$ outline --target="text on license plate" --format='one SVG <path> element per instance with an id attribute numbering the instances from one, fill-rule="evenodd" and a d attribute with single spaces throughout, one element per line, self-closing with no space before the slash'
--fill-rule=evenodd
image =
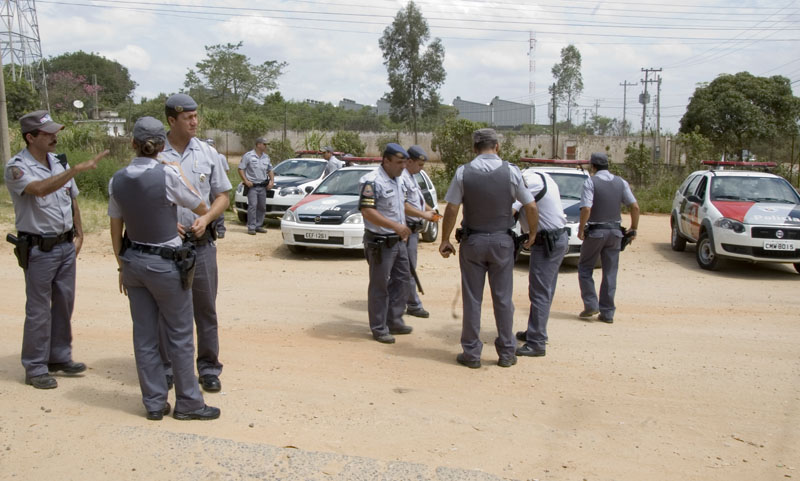
<path id="1" fill-rule="evenodd" d="M 794 243 L 789 241 L 765 241 L 763 247 L 764 250 L 793 251 L 795 248 Z"/>
<path id="2" fill-rule="evenodd" d="M 326 232 L 308 232 L 304 233 L 304 239 L 328 240 L 328 233 Z"/>

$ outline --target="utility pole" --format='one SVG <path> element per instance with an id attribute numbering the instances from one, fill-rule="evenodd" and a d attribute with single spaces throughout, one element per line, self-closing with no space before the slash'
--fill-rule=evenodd
<path id="1" fill-rule="evenodd" d="M 658 81 L 647 79 L 650 73 L 660 72 L 663 70 L 660 68 L 656 69 L 652 68 L 647 69 L 643 68 L 640 70 L 645 73 L 645 78 L 641 81 L 644 85 L 644 93 L 640 97 L 640 102 L 643 106 L 642 115 L 642 122 L 641 143 L 642 147 L 644 144 L 645 128 L 647 112 L 647 103 L 649 103 L 649 95 L 647 91 L 648 83 L 653 83 Z"/>
<path id="2" fill-rule="evenodd" d="M 10 141 L 8 125 L 7 104 L 5 92 L 4 73 L 2 61 L 2 55 L 0 55 L 0 142 L 2 145 L 2 159 L 0 159 L 0 164 L 4 171 L 6 163 L 10 160 Z"/>
<path id="3" fill-rule="evenodd" d="M 99 120 L 99 111 L 97 91 L 98 90 L 97 85 L 96 73 L 92 75 L 93 79 L 93 89 L 94 111 L 94 118 L 95 120 Z"/>
<path id="4" fill-rule="evenodd" d="M 630 83 L 626 80 L 622 83 L 618 85 L 623 86 L 624 90 L 623 101 L 623 112 L 622 135 L 627 135 L 626 114 L 627 92 L 628 87 L 636 85 L 636 82 L 630 82 Z"/>
<path id="5" fill-rule="evenodd" d="M 660 148 L 660 101 L 661 85 L 662 79 L 660 74 L 657 79 L 657 87 L 656 110 L 656 131 L 654 153 L 656 160 L 660 159 L 661 155 Z"/>
<path id="6" fill-rule="evenodd" d="M 552 86 L 552 148 L 551 152 L 552 152 L 551 158 L 556 159 L 556 116 L 557 112 L 556 95 L 556 86 L 555 82 Z"/>
<path id="7" fill-rule="evenodd" d="M 596 133 L 597 135 L 598 125 L 599 105 L 599 104 L 602 99 L 596 99 L 595 102 L 594 124 L 595 135 Z"/>

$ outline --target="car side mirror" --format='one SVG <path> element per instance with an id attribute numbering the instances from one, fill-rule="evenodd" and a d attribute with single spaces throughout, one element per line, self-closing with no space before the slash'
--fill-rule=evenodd
<path id="1" fill-rule="evenodd" d="M 692 194 L 694 195 L 689 195 L 687 198 L 688 201 L 691 202 L 695 203 L 700 204 L 702 203 L 702 199 L 696 195 Z"/>
<path id="2" fill-rule="evenodd" d="M 309 185 L 310 186 L 306 186 L 304 190 L 305 190 L 306 194 L 307 194 L 311 193 L 314 189 L 314 187 Z"/>

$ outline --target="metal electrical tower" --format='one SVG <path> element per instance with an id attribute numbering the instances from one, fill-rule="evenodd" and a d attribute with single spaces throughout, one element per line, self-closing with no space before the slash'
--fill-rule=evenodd
<path id="1" fill-rule="evenodd" d="M 535 105 L 535 72 L 536 68 L 535 57 L 536 42 L 535 33 L 531 30 L 529 40 L 529 93 L 531 105 Z M 531 124 L 535 124 L 535 106 L 532 110 L 532 115 Z"/>
<path id="2" fill-rule="evenodd" d="M 10 66 L 13 79 L 24 78 L 37 88 L 42 88 L 49 108 L 41 44 L 35 0 L 0 0 L 0 55 L 2 55 L 2 63 Z"/>

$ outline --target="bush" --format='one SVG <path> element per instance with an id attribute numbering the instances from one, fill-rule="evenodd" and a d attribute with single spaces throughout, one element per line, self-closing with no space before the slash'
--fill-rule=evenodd
<path id="1" fill-rule="evenodd" d="M 366 148 L 366 144 L 361 141 L 357 132 L 349 131 L 338 131 L 331 137 L 331 143 L 334 150 L 340 152 L 352 154 L 353 156 L 360 157 L 364 155 Z"/>
<path id="2" fill-rule="evenodd" d="M 274 139 L 267 143 L 267 147 L 266 151 L 272 162 L 273 166 L 286 159 L 295 157 L 295 151 L 288 139 L 284 140 Z"/>
<path id="3" fill-rule="evenodd" d="M 674 172 L 659 168 L 659 172 L 654 177 L 654 182 L 650 186 L 635 189 L 634 194 L 642 212 L 653 213 L 668 213 L 671 211 L 672 203 L 675 193 L 686 176 L 681 172 Z"/>
<path id="4" fill-rule="evenodd" d="M 631 181 L 637 185 L 648 185 L 652 171 L 651 154 L 651 150 L 643 144 L 637 144 L 631 143 L 627 145 L 625 152 L 625 165 L 632 177 Z"/>
<path id="5" fill-rule="evenodd" d="M 378 149 L 379 154 L 382 154 L 385 149 L 386 145 L 390 143 L 399 143 L 399 132 L 395 132 L 397 133 L 384 134 L 377 137 L 376 141 L 376 145 Z"/>
<path id="6" fill-rule="evenodd" d="M 459 166 L 471 160 L 473 156 L 472 147 L 472 133 L 479 128 L 483 127 L 483 124 L 464 119 L 450 119 L 434 130 L 432 142 L 432 149 L 440 153 L 441 162 L 445 165 L 445 173 L 447 177 L 452 178 Z"/>

